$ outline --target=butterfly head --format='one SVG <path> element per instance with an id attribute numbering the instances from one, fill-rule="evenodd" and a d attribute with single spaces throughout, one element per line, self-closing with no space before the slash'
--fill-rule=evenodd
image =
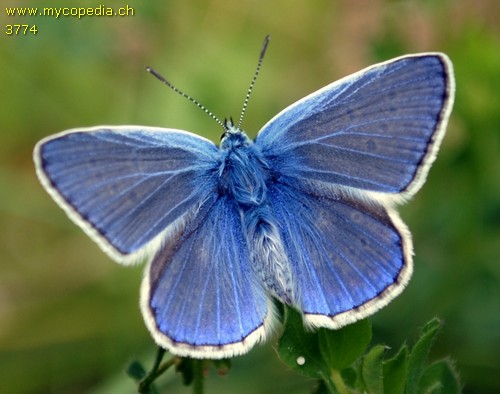
<path id="1" fill-rule="evenodd" d="M 234 124 L 234 123 L 231 117 L 228 121 L 227 118 L 224 122 L 224 132 L 221 136 L 220 148 L 224 150 L 235 149 L 243 147 L 248 146 L 252 143 L 244 131 Z"/>

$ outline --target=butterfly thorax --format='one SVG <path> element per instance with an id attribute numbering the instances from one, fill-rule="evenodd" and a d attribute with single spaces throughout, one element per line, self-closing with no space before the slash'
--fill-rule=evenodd
<path id="1" fill-rule="evenodd" d="M 220 146 L 220 165 L 218 170 L 220 191 L 233 197 L 242 208 L 247 208 L 261 205 L 266 199 L 267 186 L 266 186 L 269 176 L 268 166 L 263 156 L 258 148 L 241 129 L 231 126 L 225 133 Z"/>
<path id="2" fill-rule="evenodd" d="M 286 260 L 280 235 L 267 196 L 268 190 L 267 185 L 270 180 L 270 169 L 259 148 L 248 137 L 243 131 L 233 126 L 227 130 L 221 142 L 220 149 L 221 156 L 219 171 L 219 183 L 221 192 L 232 198 L 238 203 L 253 264 L 252 268 L 264 283 L 269 291 L 285 303 L 291 303 L 294 292 L 290 267 Z"/>

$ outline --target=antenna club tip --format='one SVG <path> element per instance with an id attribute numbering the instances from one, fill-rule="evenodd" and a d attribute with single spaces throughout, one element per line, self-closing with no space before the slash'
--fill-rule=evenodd
<path id="1" fill-rule="evenodd" d="M 270 34 L 266 35 L 264 40 L 260 55 L 260 59 L 262 59 L 264 56 L 267 49 L 267 47 L 271 38 Z"/>
<path id="2" fill-rule="evenodd" d="M 163 83 L 170 87 L 171 88 L 175 91 L 176 89 L 174 86 L 159 73 L 154 69 L 152 67 L 146 66 L 145 69 L 151 74 Z"/>

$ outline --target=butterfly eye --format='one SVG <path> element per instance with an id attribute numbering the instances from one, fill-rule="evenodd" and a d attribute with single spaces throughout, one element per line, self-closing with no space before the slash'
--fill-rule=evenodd
<path id="1" fill-rule="evenodd" d="M 225 118 L 222 124 L 223 126 L 224 131 L 221 135 L 220 137 L 220 141 L 222 141 L 226 136 L 227 138 L 228 134 L 230 127 L 230 120 L 229 122 L 227 118 Z"/>
<path id="2" fill-rule="evenodd" d="M 225 119 L 224 122 L 224 127 L 226 131 L 233 130 L 235 129 L 235 125 L 233 120 L 231 116 L 229 119 Z"/>

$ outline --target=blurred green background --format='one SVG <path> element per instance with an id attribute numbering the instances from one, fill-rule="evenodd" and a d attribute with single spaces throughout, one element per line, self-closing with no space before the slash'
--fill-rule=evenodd
<path id="1" fill-rule="evenodd" d="M 344 0 L 274 1 L 228 0 L 194 1 L 113 0 L 33 1 L 4 0 L 2 6 L 133 6 L 134 17 L 89 17 L 83 18 L 9 17 L 0 9 L 1 32 L 0 45 L 0 393 L 133 393 L 136 387 L 122 372 L 129 361 L 136 358 L 150 366 L 155 350 L 137 307 L 142 267 L 124 268 L 112 262 L 63 213 L 38 184 L 30 155 L 36 141 L 50 134 L 70 128 L 107 124 L 138 124 L 186 129 L 218 141 L 221 130 L 209 117 L 146 73 L 143 66 L 151 65 L 222 118 L 238 116 L 265 34 L 273 37 L 243 125 L 251 136 L 281 109 L 322 86 L 376 62 L 407 53 L 438 50 L 448 53 L 455 66 L 457 85 L 456 103 L 442 149 L 424 188 L 401 211 L 415 238 L 415 274 L 405 293 L 373 317 L 376 338 L 394 349 L 416 338 L 419 327 L 435 315 L 446 323 L 431 358 L 454 357 L 468 393 L 500 392 L 500 3 L 496 0 L 422 1 Z M 233 370 L 223 379 L 212 372 L 207 379 L 207 393 L 309 393 L 313 383 L 295 375 L 278 361 L 271 342 L 233 360 Z M 38 35 L 6 36 L 5 25 L 16 23 L 36 24 Z M 161 379 L 170 393 L 189 393 L 172 372 Z"/>

